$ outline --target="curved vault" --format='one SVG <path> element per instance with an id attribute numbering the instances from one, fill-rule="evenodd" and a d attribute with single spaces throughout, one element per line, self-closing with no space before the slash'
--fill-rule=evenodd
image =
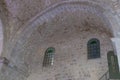
<path id="1" fill-rule="evenodd" d="M 26 70 L 26 65 L 24 64 L 26 55 L 25 51 L 28 47 L 32 47 L 31 46 L 27 44 L 30 40 L 29 40 L 32 36 L 33 33 L 37 30 L 41 36 L 40 37 L 41 44 L 44 42 L 41 42 L 47 40 L 47 38 L 52 36 L 52 35 L 55 37 L 52 38 L 60 40 L 61 38 L 58 37 L 58 36 L 54 36 L 54 34 L 55 33 L 56 35 L 58 34 L 61 36 L 63 36 L 60 31 L 63 31 L 64 27 L 62 25 L 66 26 L 68 28 L 68 32 L 69 31 L 77 32 L 73 34 L 73 36 L 78 35 L 80 29 L 82 32 L 83 30 L 86 31 L 92 29 L 94 29 L 102 31 L 104 34 L 104 32 L 110 37 L 114 35 L 113 33 L 114 33 L 108 19 L 107 18 L 105 14 L 104 16 L 104 9 L 99 6 L 99 5 L 91 3 L 85 1 L 81 2 L 83 1 L 78 2 L 80 1 L 76 2 L 64 2 L 51 7 L 41 13 L 35 17 L 26 24 L 24 28 L 23 28 L 17 33 L 22 32 L 18 37 L 17 41 L 11 53 L 11 61 L 18 66 L 18 67 Z M 68 36 L 68 38 L 72 37 L 68 34 L 67 34 L 65 35 L 64 35 L 63 39 Z M 58 26 L 59 24 L 59 27 L 55 27 Z M 34 53 L 33 51 L 31 54 Z M 50 43 L 52 40 L 51 38 L 51 40 Z M 76 25 L 76 29 L 75 27 Z M 81 25 L 83 26 L 80 26 Z M 85 26 L 87 27 L 84 27 Z"/>
<path id="2" fill-rule="evenodd" d="M 104 26 L 108 32 L 112 34 L 113 35 L 114 35 L 113 28 L 114 27 L 116 26 L 114 26 L 112 27 L 111 23 L 109 21 L 108 16 L 105 16 L 108 14 L 104 14 L 104 12 L 106 13 L 104 8 L 103 8 L 96 4 L 90 2 L 84 1 L 67 1 L 54 5 L 51 7 L 45 10 L 33 18 L 27 23 L 23 26 L 26 26 L 24 27 L 18 31 L 18 33 L 19 35 L 16 36 L 18 36 L 17 43 L 18 45 L 18 43 L 22 45 L 23 44 L 24 44 L 31 35 L 33 32 L 35 30 L 41 25 L 50 20 L 56 16 L 61 14 L 62 13 L 66 11 L 67 12 L 71 12 L 69 13 L 73 12 L 78 11 L 83 11 L 89 13 L 94 14 L 100 18 L 101 18 L 101 22 L 102 20 L 104 24 L 105 23 L 106 26 Z M 21 32 L 22 32 L 20 35 L 19 33 Z M 76 14 L 75 12 L 74 14 Z M 79 14 L 78 12 L 77 14 Z"/>
<path id="3" fill-rule="evenodd" d="M 105 27 L 109 33 L 110 32 L 113 36 L 114 35 L 113 28 L 111 24 L 107 15 L 105 11 L 105 9 L 98 5 L 97 4 L 85 1 L 66 1 L 58 4 L 56 4 L 49 8 L 41 12 L 41 13 L 37 15 L 29 21 L 24 26 L 26 27 L 24 27 L 18 31 L 18 35 L 21 31 L 23 33 L 19 35 L 16 36 L 19 36 L 17 40 L 18 40 L 18 44 L 20 42 L 21 45 L 21 42 L 24 43 L 25 43 L 26 39 L 28 39 L 33 31 L 35 30 L 41 25 L 55 17 L 55 16 L 60 14 L 66 11 L 66 12 L 70 12 L 71 14 L 71 12 L 80 11 L 85 11 L 85 12 L 94 14 L 100 18 L 101 18 L 101 19 L 106 26 Z M 78 12 L 77 14 L 79 14 Z M 20 41 L 21 39 L 22 41 Z"/>
<path id="4" fill-rule="evenodd" d="M 83 43 L 86 43 L 87 43 L 88 40 L 93 37 L 101 38 L 102 37 L 107 38 L 106 41 L 110 42 L 110 40 L 109 38 L 113 36 L 111 30 L 112 32 L 111 27 L 106 20 L 106 17 L 102 14 L 102 10 L 101 13 L 98 7 L 96 10 L 96 8 L 89 6 L 83 5 L 79 7 L 79 5 L 73 5 L 68 5 L 66 9 L 65 7 L 67 6 L 63 6 L 59 7 L 56 9 L 45 14 L 44 13 L 44 17 L 46 17 L 46 20 L 41 24 L 35 24 L 37 25 L 33 26 L 37 28 L 35 29 L 27 40 L 30 40 L 27 42 L 25 42 L 27 49 L 30 50 L 27 54 L 29 54 L 25 57 L 25 61 L 28 65 L 29 64 L 31 72 L 36 73 L 37 73 L 37 71 L 42 75 L 44 75 L 44 70 L 42 71 L 37 69 L 42 69 L 42 63 L 44 51 L 44 49 L 50 46 L 55 46 L 57 50 L 55 61 L 56 61 L 55 66 L 57 66 L 58 68 L 55 67 L 56 71 L 59 67 L 59 64 L 60 58 L 62 58 L 61 61 L 61 63 L 63 59 L 65 63 L 67 60 L 71 60 L 67 58 L 69 57 L 64 57 L 64 53 L 69 53 L 68 54 L 68 56 L 71 50 L 71 53 L 73 49 L 74 51 L 72 44 L 74 45 L 74 41 L 76 45 L 77 46 L 77 44 L 82 44 L 82 43 L 76 43 L 80 40 L 82 42 L 82 38 L 85 38 Z M 104 37 L 103 33 L 107 35 L 109 37 Z M 60 51 L 59 49 L 63 50 L 63 54 L 62 51 L 60 54 L 59 50 Z M 83 48 L 82 47 L 80 54 L 85 51 L 82 51 Z M 39 22 L 38 18 L 35 23 Z M 32 62 L 29 60 L 33 59 Z M 111 47 L 112 46 L 110 44 L 109 47 Z M 67 48 L 69 50 L 68 52 L 67 52 Z M 86 33 L 87 34 L 82 34 L 82 33 Z M 40 78 L 35 78 L 35 79 L 39 79 Z M 83 44 L 83 46 L 86 45 L 84 44 Z M 76 54 L 77 52 L 73 53 Z M 79 46 L 77 47 L 78 49 L 79 47 Z M 85 46 L 84 49 L 86 49 Z M 83 61 L 79 62 L 82 63 L 82 62 Z M 82 35 L 84 36 L 79 36 Z M 101 41 L 102 43 L 102 41 L 100 38 Z M 41 76 L 39 77 L 42 78 Z M 97 32 L 97 36 L 96 34 Z M 103 42 L 102 44 L 104 44 Z M 108 47 L 108 45 L 106 46 Z M 109 48 L 111 49 L 113 48 Z M 107 53 L 106 51 L 105 53 Z M 102 57 L 101 59 L 103 59 Z M 57 62 L 58 60 L 58 64 Z M 88 36 L 89 35 L 91 36 Z M 63 44 L 64 43 L 66 44 Z M 72 45 L 69 45 L 70 44 Z M 32 51 L 34 52 L 31 52 Z M 86 55 L 86 52 L 85 53 Z M 104 56 L 105 58 L 105 55 Z M 84 61 L 83 62 L 84 64 Z M 40 64 L 37 64 L 38 63 Z M 52 69 L 51 70 L 52 72 Z"/>
<path id="5" fill-rule="evenodd" d="M 63 3 L 53 6 L 50 8 L 44 11 L 40 14 L 35 17 L 31 20 L 25 25 L 27 27 L 24 27 L 21 31 L 22 33 L 20 34 L 17 42 L 16 45 L 15 45 L 11 55 L 13 56 L 14 54 L 14 56 L 20 53 L 17 51 L 20 50 L 21 48 L 21 50 L 25 48 L 26 47 L 24 47 L 28 40 L 31 36 L 33 32 L 37 30 L 37 29 L 45 31 L 43 30 L 45 29 L 47 30 L 50 29 L 51 28 L 51 30 L 52 30 L 53 27 L 50 27 L 48 25 L 47 29 L 45 27 L 45 26 L 43 27 L 41 26 L 48 22 L 52 20 L 53 19 L 55 19 L 55 17 L 58 17 L 58 19 L 64 20 L 63 22 L 65 22 L 65 20 L 64 18 L 66 18 L 66 22 L 67 20 L 70 27 L 70 23 L 72 25 L 83 25 L 85 26 L 89 25 L 91 28 L 98 29 L 104 32 L 108 32 L 106 33 L 111 36 L 112 34 L 113 36 L 112 28 L 109 22 L 104 14 L 103 15 L 104 9 L 102 8 L 98 5 L 91 3 L 89 3 L 84 1 L 82 2 L 67 2 Z M 48 36 L 52 34 L 51 32 L 55 32 L 53 31 L 51 31 L 50 32 L 50 34 L 48 30 L 48 34 L 44 34 L 45 36 L 49 35 Z M 70 21 L 68 20 L 73 19 L 75 20 Z M 85 31 L 86 30 L 89 28 L 86 27 Z M 16 63 L 19 63 L 20 60 L 16 60 L 19 61 Z M 55 30 L 54 28 L 53 30 Z M 67 13 L 69 14 L 66 14 Z M 57 19 L 56 20 L 57 22 Z M 20 52 L 21 54 L 21 51 Z"/>

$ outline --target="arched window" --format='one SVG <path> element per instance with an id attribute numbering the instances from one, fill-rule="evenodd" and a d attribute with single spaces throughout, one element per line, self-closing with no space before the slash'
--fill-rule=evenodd
<path id="1" fill-rule="evenodd" d="M 98 39 L 94 38 L 89 40 L 87 45 L 88 51 L 88 59 L 100 58 L 100 41 Z"/>
<path id="2" fill-rule="evenodd" d="M 51 47 L 47 48 L 47 50 L 45 52 L 43 63 L 43 66 L 47 66 L 45 67 L 53 65 L 54 56 L 55 50 L 55 48 Z"/>

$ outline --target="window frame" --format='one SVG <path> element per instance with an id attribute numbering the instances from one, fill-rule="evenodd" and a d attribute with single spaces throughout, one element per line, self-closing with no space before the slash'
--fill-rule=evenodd
<path id="1" fill-rule="evenodd" d="M 53 47 L 48 47 L 45 52 L 44 56 L 43 65 L 45 67 L 54 65 L 53 64 L 55 51 L 55 48 Z M 50 51 L 48 50 L 52 50 L 52 52 Z"/>
<path id="2" fill-rule="evenodd" d="M 100 42 L 97 38 L 93 38 L 89 40 L 87 44 L 88 58 L 88 59 L 92 59 L 99 58 L 101 57 L 100 52 Z M 93 44 L 93 42 L 94 42 L 94 43 Z"/>

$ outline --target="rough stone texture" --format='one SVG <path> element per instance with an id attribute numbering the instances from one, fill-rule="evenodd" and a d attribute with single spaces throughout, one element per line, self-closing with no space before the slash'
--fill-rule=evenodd
<path id="1" fill-rule="evenodd" d="M 47 80 L 97 80 L 108 70 L 107 61 L 107 57 L 106 55 L 109 50 L 113 50 L 110 39 L 110 35 L 105 33 L 107 32 L 99 29 L 94 28 L 96 27 L 100 27 L 104 26 L 99 24 L 101 23 L 97 23 L 100 25 L 89 26 L 90 23 L 87 23 L 83 20 L 87 20 L 86 17 L 81 17 L 84 15 L 88 15 L 84 13 L 80 17 L 81 13 L 79 16 L 68 13 L 67 14 L 65 18 L 64 16 L 61 20 L 61 16 L 56 16 L 56 18 L 45 23 L 38 28 L 36 32 L 35 30 L 29 39 L 30 40 L 26 43 L 25 48 L 26 46 L 28 51 L 25 58 L 26 59 L 26 63 L 29 64 L 30 72 L 32 73 L 28 78 L 27 80 L 40 80 L 38 79 Z M 89 60 L 87 58 L 87 43 L 90 38 L 97 38 L 100 40 L 101 44 L 101 58 L 97 59 Z M 56 48 L 56 50 L 54 64 L 52 67 L 47 68 L 43 68 L 42 65 L 45 50 L 51 46 L 52 46 Z M 35 48 L 33 44 L 37 44 Z M 92 19 L 94 20 L 92 21 L 98 21 L 96 20 Z M 67 17 L 70 16 L 72 17 Z"/>
<path id="2" fill-rule="evenodd" d="M 4 46 L 6 48 L 3 48 L 4 53 L 3 57 L 4 56 L 10 57 L 8 55 L 14 47 L 14 43 L 16 43 L 16 37 L 20 37 L 18 36 L 23 32 L 20 30 L 26 28 L 25 24 L 33 17 L 37 14 L 42 12 L 43 11 L 47 8 L 53 6 L 53 5 L 61 3 L 63 1 L 72 1 L 70 0 L 48 0 L 50 1 L 46 0 L 33 0 L 35 1 L 29 0 L 24 0 L 26 1 L 22 0 L 20 1 L 18 0 L 2 0 L 0 1 L 1 17 L 3 22 L 4 30 L 5 33 L 3 34 L 7 37 L 4 38 L 5 41 Z M 100 5 L 100 6 L 105 8 L 107 13 L 106 14 L 105 12 L 106 16 L 110 17 L 107 19 L 112 21 L 110 21 L 115 30 L 118 30 L 119 32 L 119 28 L 115 28 L 119 26 L 117 25 L 119 21 L 119 20 L 118 18 L 118 22 L 112 17 L 114 14 L 114 16 L 118 17 L 119 11 L 119 1 L 103 0 L 93 0 L 89 1 L 91 2 L 90 4 L 92 5 L 91 3 L 93 3 Z M 118 6 L 116 7 L 114 7 L 113 4 L 113 3 L 115 3 L 114 5 Z M 113 13 L 112 14 L 112 16 L 109 14 L 109 13 Z M 113 33 L 116 34 L 117 36 L 117 33 Z M 81 0 L 77 0 L 80 1 L 81 1 Z M 87 0 L 85 1 L 88 2 Z M 82 0 L 83 1 L 85 0 Z M 113 22 L 115 23 L 112 23 Z"/>
<path id="3" fill-rule="evenodd" d="M 0 70 L 1 75 L 0 73 L 0 79 L 3 80 L 25 80 L 25 77 L 23 76 L 25 76 L 23 72 L 22 74 L 19 70 L 18 72 L 15 68 L 8 67 L 4 65 L 1 71 Z"/>
<path id="4" fill-rule="evenodd" d="M 4 40 L 6 40 L 6 43 L 4 45 L 5 49 L 4 47 L 4 55 L 2 56 L 6 56 L 10 57 L 8 55 L 14 47 L 14 45 L 13 44 L 17 42 L 16 37 L 17 37 L 22 33 L 21 28 L 23 29 L 27 27 L 23 24 L 26 24 L 27 21 L 37 14 L 41 12 L 47 8 L 55 4 L 61 3 L 63 1 L 59 0 L 38 0 L 40 1 L 36 0 L 32 1 L 33 0 L 24 0 L 26 1 L 22 0 L 21 1 L 17 0 L 1 0 L 0 5 L 1 3 L 0 7 L 1 9 L 2 21 L 4 22 L 4 26 L 5 36 L 6 36 Z M 115 15 L 117 17 L 119 10 L 119 1 L 97 0 L 92 0 L 89 2 L 95 3 L 105 8 L 106 8 L 106 12 L 109 11 L 111 11 L 105 14 L 108 15 L 108 13 L 112 13 L 112 15 Z M 111 22 L 117 21 L 111 17 L 113 16 L 109 15 L 110 19 L 108 20 L 112 20 Z M 113 27 L 117 26 L 117 27 L 119 26 L 115 23 L 113 24 L 112 25 Z M 115 4 L 114 5 L 118 6 L 116 7 L 113 6 L 113 3 L 117 3 Z M 115 30 L 119 30 L 118 28 L 116 29 L 115 27 Z M 65 1 L 70 1 L 68 0 L 62 0 Z M 78 0 L 80 1 L 82 0 Z M 16 35 L 17 34 L 19 35 Z"/>
<path id="5" fill-rule="evenodd" d="M 39 76 L 36 77 L 36 75 L 45 75 L 49 75 L 46 70 L 44 72 L 44 69 L 42 67 L 43 56 L 45 51 L 47 47 L 51 46 L 55 46 L 56 50 L 55 64 L 53 68 L 51 69 L 54 74 L 52 74 L 57 76 L 51 76 L 51 77 L 50 80 L 61 77 L 60 78 L 60 80 L 63 80 L 68 78 L 75 79 L 75 80 L 80 79 L 82 80 L 83 78 L 87 79 L 89 78 L 87 77 L 85 78 L 84 74 L 79 74 L 81 75 L 81 78 L 77 76 L 73 75 L 78 73 L 77 71 L 80 70 L 79 72 L 82 72 L 81 70 L 81 66 L 83 68 L 83 73 L 84 71 L 85 75 L 91 75 L 86 73 L 91 71 L 89 67 L 92 67 L 95 72 L 91 73 L 93 75 L 97 74 L 95 78 L 95 75 L 88 79 L 93 79 L 93 78 L 98 79 L 108 70 L 107 67 L 107 59 L 106 55 L 109 50 L 112 50 L 112 46 L 110 40 L 111 35 L 109 31 L 108 33 L 104 26 L 106 26 L 100 17 L 94 15 L 86 12 L 82 12 L 77 15 L 73 14 L 76 12 L 68 13 L 70 12 L 65 12 L 61 14 L 62 15 L 56 16 L 52 19 L 45 22 L 41 25 L 35 25 L 39 27 L 38 28 L 32 32 L 31 36 L 28 38 L 26 38 L 24 45 L 22 39 L 20 41 L 22 41 L 21 49 L 20 46 L 20 42 L 17 45 L 13 52 L 11 56 L 13 57 L 11 60 L 12 62 L 16 64 L 19 69 L 20 67 L 23 71 L 27 71 L 28 69 L 29 74 L 32 73 L 28 79 L 32 79 L 30 80 L 37 79 L 41 78 L 39 79 L 45 80 L 43 77 Z M 87 51 L 86 47 L 87 41 L 91 38 L 96 38 L 100 39 L 101 43 L 101 50 L 102 58 L 95 61 L 96 62 L 92 64 L 92 60 L 88 61 L 87 58 Z M 59 74 L 68 74 L 68 77 L 63 75 L 56 75 Z M 58 73 L 60 69 L 66 72 L 62 72 Z M 86 71 L 85 72 L 86 66 L 89 69 Z M 72 72 L 77 68 L 78 70 L 75 70 L 74 74 Z M 96 65 L 96 67 L 93 67 L 93 65 Z M 68 67 L 66 68 L 64 70 L 64 67 Z M 49 78 L 50 76 L 49 76 L 45 78 Z M 64 13 L 67 13 L 66 16 Z M 49 71 L 49 67 L 47 70 Z M 93 64 L 90 66 L 88 65 Z M 34 73 L 37 74 L 35 75 L 34 75 Z M 68 70 L 71 69 L 71 71 Z M 102 28 L 97 28 L 100 27 Z M 25 35 L 23 36 L 25 36 L 28 37 Z M 33 78 L 30 77 L 32 76 Z"/>
<path id="6" fill-rule="evenodd" d="M 118 33 L 120 30 L 119 24 L 120 14 L 119 16 L 120 10 L 120 4 L 119 0 L 90 0 L 79 4 L 79 3 L 75 2 L 71 3 L 67 2 L 64 3 L 63 1 L 75 1 L 73 0 L 0 0 L 0 15 L 2 22 L 3 25 L 4 43 L 2 55 L 3 56 L 7 57 L 10 61 L 10 63 L 8 68 L 4 66 L 1 70 L 0 79 L 3 80 L 24 80 L 27 76 L 29 80 L 36 80 L 40 78 L 42 80 L 96 80 L 100 78 L 107 70 L 107 64 L 106 55 L 108 51 L 112 49 L 112 44 L 111 46 L 110 38 L 114 36 L 116 37 L 120 37 Z M 101 40 L 101 53 L 102 57 L 99 59 L 92 60 L 88 61 L 87 59 L 87 55 L 86 46 L 88 40 L 93 37 L 95 37 Z M 46 48 L 50 46 L 55 46 L 56 50 L 55 63 L 53 67 L 45 69 L 43 68 L 42 67 L 43 56 L 46 49 Z M 78 7 L 82 5 L 83 3 L 83 7 Z M 83 0 L 78 0 L 81 1 L 85 1 Z M 11 67 L 14 69 L 9 68 L 9 67 Z M 72 54 L 74 53 L 75 55 Z"/>

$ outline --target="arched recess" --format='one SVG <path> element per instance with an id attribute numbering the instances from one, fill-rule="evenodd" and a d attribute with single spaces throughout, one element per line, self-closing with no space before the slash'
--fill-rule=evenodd
<path id="1" fill-rule="evenodd" d="M 86 1 L 66 1 L 64 2 L 63 2 L 56 4 L 45 10 L 41 12 L 36 16 L 34 17 L 24 25 L 24 27 L 20 29 L 16 35 L 17 35 L 16 41 L 14 45 L 10 54 L 11 58 L 16 58 L 11 60 L 11 61 L 15 61 L 16 64 L 21 65 L 20 63 L 22 63 L 19 61 L 22 61 L 24 54 L 23 55 L 20 59 L 20 56 L 18 61 L 17 59 L 18 55 L 22 54 L 22 49 L 23 51 L 25 47 L 24 47 L 26 43 L 29 39 L 30 38 L 32 33 L 39 28 L 39 26 L 44 24 L 46 22 L 54 18 L 55 16 L 60 14 L 64 12 L 68 12 L 83 11 L 93 14 L 101 18 L 106 25 L 106 27 L 103 27 L 114 36 L 115 36 L 114 33 L 113 28 L 116 26 L 111 25 L 111 22 L 113 21 L 109 21 L 110 17 L 111 16 L 107 16 L 106 17 L 107 13 L 111 14 L 110 13 L 109 11 L 107 12 L 104 8 L 99 5 L 98 4 Z M 22 65 L 24 66 L 23 63 Z M 22 69 L 24 70 L 23 67 Z M 15 57 L 12 57 L 13 56 Z"/>
<path id="2" fill-rule="evenodd" d="M 24 26 L 24 27 L 19 30 L 16 34 L 17 37 L 16 40 L 17 45 L 18 43 L 20 44 L 24 44 L 31 35 L 33 31 L 37 29 L 39 26 L 37 25 L 41 25 L 53 18 L 57 15 L 58 15 L 63 12 L 66 11 L 73 12 L 78 10 L 79 11 L 87 11 L 91 13 L 95 14 L 103 19 L 106 24 L 106 29 L 114 35 L 112 36 L 116 36 L 116 30 L 118 30 L 118 28 L 119 24 L 117 22 L 119 21 L 117 21 L 115 16 L 109 11 L 104 8 L 98 4 L 94 2 L 90 1 L 91 2 L 87 1 L 65 1 L 58 3 L 44 10 L 28 21 Z M 114 25 L 115 24 L 117 25 Z"/>

